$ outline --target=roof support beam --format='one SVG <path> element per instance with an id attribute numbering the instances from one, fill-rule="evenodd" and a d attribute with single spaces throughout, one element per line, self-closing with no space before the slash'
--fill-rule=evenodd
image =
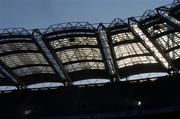
<path id="1" fill-rule="evenodd" d="M 157 8 L 156 10 L 160 18 L 166 22 L 167 24 L 176 29 L 179 31 L 180 31 L 180 21 L 179 21 L 173 17 L 169 16 L 167 11 L 160 8 Z"/>
<path id="2" fill-rule="evenodd" d="M 110 78 L 112 82 L 116 82 L 120 81 L 120 75 L 119 77 L 118 67 L 116 59 L 116 57 L 112 42 L 111 37 L 108 32 L 108 31 L 103 24 L 100 24 L 98 28 L 99 35 L 103 49 L 106 60 L 106 61 L 108 64 L 108 69 L 110 74 Z"/>
<path id="3" fill-rule="evenodd" d="M 23 82 L 19 80 L 18 76 L 11 70 L 10 70 L 8 66 L 6 65 L 1 61 L 0 62 L 0 69 L 1 73 L 5 76 L 3 77 L 7 77 L 9 80 L 10 81 L 14 83 L 15 83 L 18 88 L 18 89 L 22 87 L 22 88 L 26 87 L 24 83 Z"/>
<path id="4" fill-rule="evenodd" d="M 52 67 L 56 73 L 57 73 L 59 77 L 61 82 L 63 82 L 65 86 L 73 84 L 72 83 L 72 82 L 68 74 L 64 68 L 63 64 L 60 62 L 56 55 L 53 51 L 50 46 L 47 42 L 44 37 L 38 29 L 34 29 L 33 31 L 34 41 L 35 41 L 37 46 L 42 53 L 44 57 L 45 57 L 48 62 Z"/>
<path id="5" fill-rule="evenodd" d="M 101 53 L 103 64 L 104 62 L 106 73 L 110 74 L 109 75 L 110 81 L 114 82 L 113 81 L 111 77 L 111 73 L 108 71 L 110 71 L 109 68 L 109 64 L 107 60 L 105 53 L 106 55 L 106 53 L 104 49 L 104 47 L 101 42 L 101 39 L 99 35 L 101 34 L 97 33 L 96 32 L 97 36 L 98 45 Z"/>
<path id="6" fill-rule="evenodd" d="M 178 73 L 178 70 L 177 69 L 172 62 L 169 56 L 167 56 L 155 41 L 156 39 L 151 36 L 148 32 L 143 26 L 143 25 L 137 22 L 137 20 L 134 21 L 136 21 L 139 28 L 142 32 L 148 39 L 150 42 L 151 40 L 151 42 L 158 51 L 166 61 L 168 63 L 168 67 L 169 65 L 175 73 Z"/>
<path id="7" fill-rule="evenodd" d="M 167 68 L 163 63 L 163 62 L 160 61 L 160 60 L 151 49 L 141 37 L 140 34 L 139 34 L 134 30 L 136 29 L 131 26 L 133 23 L 131 25 L 131 19 L 128 19 L 128 23 L 132 33 L 138 41 L 140 41 L 145 48 L 147 49 L 150 54 L 151 55 L 152 55 L 159 64 L 163 67 L 165 71 L 167 71 L 168 74 L 169 72 Z"/>

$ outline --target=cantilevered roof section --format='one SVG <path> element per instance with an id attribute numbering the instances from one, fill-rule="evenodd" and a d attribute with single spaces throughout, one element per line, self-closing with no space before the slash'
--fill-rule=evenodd
<path id="1" fill-rule="evenodd" d="M 173 21 L 171 17 L 167 17 L 165 14 L 161 14 L 158 10 L 154 10 L 154 11 L 145 12 L 144 17 L 142 17 L 139 21 L 139 27 L 141 27 L 142 31 L 148 36 L 151 41 L 159 50 L 168 63 L 169 67 L 174 71 L 178 71 L 179 67 L 179 63 L 180 53 L 180 24 Z"/>
<path id="2" fill-rule="evenodd" d="M 72 80 L 75 81 L 84 79 L 97 78 L 109 78 L 108 76 L 108 72 L 106 72 L 105 63 L 104 63 L 102 54 L 101 47 L 99 44 L 99 36 L 98 36 L 96 28 L 92 25 L 87 22 L 78 22 L 76 23 L 69 23 L 54 25 L 50 26 L 44 34 L 44 40 L 49 43 L 50 48 L 56 57 L 57 57 L 58 61 L 62 63 L 65 69 Z"/>
<path id="3" fill-rule="evenodd" d="M 155 72 L 166 72 L 165 67 L 164 69 L 162 65 L 160 65 L 153 55 L 148 47 L 139 36 L 135 36 L 138 34 L 134 33 L 134 32 L 129 24 L 122 20 L 118 18 L 116 19 L 113 20 L 113 21 L 107 29 L 107 33 L 109 37 L 109 41 L 112 48 L 113 46 L 112 54 L 115 55 L 115 59 L 117 63 L 118 71 L 121 78 L 128 77 L 128 76 L 137 74 Z"/>
<path id="4" fill-rule="evenodd" d="M 177 0 L 173 4 L 157 8 L 154 10 L 146 10 L 143 15 L 139 17 L 130 17 L 124 20 L 117 18 L 107 25 L 102 23 L 93 25 L 87 22 L 75 22 L 58 24 L 52 25 L 43 31 L 39 29 L 27 30 L 23 28 L 1 29 L 0 32 L 0 86 L 16 86 L 17 89 L 43 86 L 47 86 L 49 83 L 55 86 L 59 86 L 66 85 L 64 86 L 92 83 L 124 81 L 124 79 L 129 80 L 139 79 L 141 77 L 144 79 L 179 73 L 180 67 L 180 22 L 179 1 Z"/>
<path id="5" fill-rule="evenodd" d="M 43 77 L 48 74 L 49 76 L 55 73 L 44 57 L 38 48 L 33 40 L 33 36 L 32 36 L 31 32 L 28 31 L 24 29 L 2 29 L 0 35 L 0 60 L 4 65 L 1 67 L 8 67 L 8 70 L 14 74 L 17 79 L 18 80 L 22 82 L 26 85 L 34 83 L 40 82 L 46 78 L 47 77 Z M 54 78 L 50 79 L 53 80 L 53 79 Z"/>

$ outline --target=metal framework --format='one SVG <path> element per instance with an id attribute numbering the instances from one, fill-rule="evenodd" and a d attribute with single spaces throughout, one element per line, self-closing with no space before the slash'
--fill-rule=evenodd
<path id="1" fill-rule="evenodd" d="M 27 30 L 22 28 L 8 29 L 0 29 L 0 86 L 8 85 L 9 86 L 26 87 L 32 84 L 51 82 L 57 82 L 62 83 L 66 86 L 71 85 L 75 82 L 90 79 L 95 79 L 102 80 L 107 79 L 111 82 L 124 81 L 124 77 L 127 81 L 129 76 L 130 77 L 138 75 L 149 74 L 146 78 L 152 78 L 151 73 L 157 73 L 156 77 L 158 77 L 158 73 L 163 73 L 167 75 L 170 75 L 174 73 L 179 73 L 180 67 L 180 3 L 178 0 L 169 5 L 157 8 L 154 10 L 148 10 L 140 17 L 131 17 L 125 20 L 118 18 L 114 19 L 108 26 L 101 23 L 98 25 L 93 25 L 87 22 L 83 22 L 67 23 L 52 25 L 43 32 L 37 29 Z"/>

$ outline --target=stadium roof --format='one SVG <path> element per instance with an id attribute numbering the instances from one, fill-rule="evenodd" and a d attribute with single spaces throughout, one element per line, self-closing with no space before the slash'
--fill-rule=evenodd
<path id="1" fill-rule="evenodd" d="M 3 29 L 0 30 L 0 86 L 15 86 L 19 88 L 23 87 L 27 87 L 33 84 L 52 82 L 61 83 L 66 86 L 75 84 L 75 82 L 90 79 L 98 79 L 104 81 L 105 78 L 111 82 L 116 82 L 141 74 L 149 74 L 146 78 L 150 78 L 165 75 L 170 75 L 174 73 L 179 73 L 180 67 L 180 1 L 175 1 L 170 5 L 160 7 L 153 10 L 148 10 L 140 17 L 133 17 L 123 20 L 119 18 L 114 19 L 111 24 L 91 24 L 87 22 L 66 23 L 53 25 L 50 26 L 46 29 L 39 29 L 27 30 L 23 28 Z"/>

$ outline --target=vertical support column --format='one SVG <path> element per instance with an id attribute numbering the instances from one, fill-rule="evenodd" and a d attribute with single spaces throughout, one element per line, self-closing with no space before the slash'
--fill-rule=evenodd
<path id="1" fill-rule="evenodd" d="M 72 82 L 68 74 L 64 68 L 64 67 L 60 61 L 58 59 L 56 55 L 52 50 L 47 42 L 46 42 L 44 37 L 38 29 L 34 29 L 36 30 L 33 30 L 34 41 L 35 41 L 37 46 L 42 53 L 44 57 L 45 57 L 48 62 L 52 67 L 59 77 L 61 82 L 62 81 L 63 82 L 65 86 L 73 84 L 72 83 Z"/>
<path id="2" fill-rule="evenodd" d="M 100 37 L 102 47 L 104 54 L 105 59 L 107 63 L 108 69 L 110 74 L 110 78 L 112 82 L 116 82 L 120 81 L 120 79 L 118 69 L 117 63 L 115 59 L 115 53 L 113 56 L 114 51 L 113 53 L 114 50 L 112 44 L 111 42 L 110 44 L 110 41 L 107 30 L 106 29 L 103 24 L 99 24 L 98 30 L 99 34 L 99 39 Z"/>

